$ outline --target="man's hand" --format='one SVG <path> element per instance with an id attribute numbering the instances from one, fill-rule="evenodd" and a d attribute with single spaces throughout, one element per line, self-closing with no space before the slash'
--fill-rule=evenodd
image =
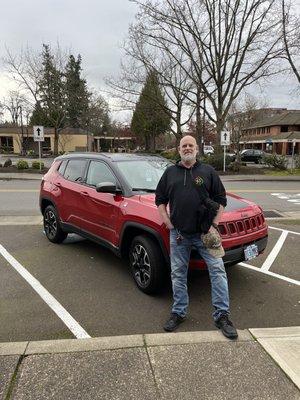
<path id="1" fill-rule="evenodd" d="M 170 230 L 174 229 L 174 227 L 171 222 L 168 223 L 167 221 L 165 224 L 168 229 Z"/>
<path id="2" fill-rule="evenodd" d="M 168 214 L 166 209 L 166 205 L 162 204 L 158 206 L 158 210 L 161 216 L 164 223 L 169 230 L 173 229 L 174 227 L 170 220 L 170 218 Z"/>
<path id="3" fill-rule="evenodd" d="M 209 230 L 210 233 L 218 232 L 218 231 L 212 224 Z"/>

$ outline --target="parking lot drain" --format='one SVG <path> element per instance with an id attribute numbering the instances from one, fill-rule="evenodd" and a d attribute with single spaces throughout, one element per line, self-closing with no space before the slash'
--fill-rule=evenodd
<path id="1" fill-rule="evenodd" d="M 284 216 L 282 215 L 278 212 L 273 210 L 264 210 L 264 212 L 263 212 L 265 217 L 268 218 L 281 218 Z"/>

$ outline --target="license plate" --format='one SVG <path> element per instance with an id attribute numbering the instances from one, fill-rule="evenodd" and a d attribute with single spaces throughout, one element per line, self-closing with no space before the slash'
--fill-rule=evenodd
<path id="1" fill-rule="evenodd" d="M 247 246 L 244 250 L 245 260 L 247 261 L 254 258 L 258 256 L 258 246 L 255 244 L 254 244 Z"/>

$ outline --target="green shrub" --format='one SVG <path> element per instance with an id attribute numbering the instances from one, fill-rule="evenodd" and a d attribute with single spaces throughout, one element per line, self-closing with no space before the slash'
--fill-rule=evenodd
<path id="1" fill-rule="evenodd" d="M 166 159 L 170 159 L 177 160 L 179 157 L 179 153 L 178 155 L 177 149 L 172 149 L 168 150 L 162 151 L 160 155 L 163 157 L 168 158 Z"/>
<path id="2" fill-rule="evenodd" d="M 31 149 L 27 151 L 27 156 L 34 156 L 35 155 L 35 151 L 32 149 Z"/>
<path id="3" fill-rule="evenodd" d="M 227 169 L 230 171 L 235 172 L 235 173 L 240 172 L 240 171 L 243 165 L 244 167 L 245 165 L 245 163 L 235 161 L 233 162 L 232 162 L 228 165 Z"/>
<path id="4" fill-rule="evenodd" d="M 8 159 L 6 159 L 3 166 L 5 167 L 9 167 L 12 166 L 12 161 L 9 157 Z"/>
<path id="5" fill-rule="evenodd" d="M 294 155 L 294 166 L 296 169 L 300 169 L 300 155 L 296 155 L 295 157 Z"/>
<path id="6" fill-rule="evenodd" d="M 32 164 L 32 168 L 35 169 L 40 169 L 40 165 L 42 170 L 43 168 L 44 170 L 44 163 L 39 161 L 33 161 Z"/>
<path id="7" fill-rule="evenodd" d="M 279 170 L 286 170 L 287 168 L 288 161 L 286 157 L 283 155 L 272 154 L 268 154 L 264 156 L 263 161 L 264 163 L 270 167 L 272 167 Z"/>
<path id="8" fill-rule="evenodd" d="M 20 170 L 24 169 L 28 169 L 29 167 L 28 162 L 25 160 L 19 160 L 16 165 L 18 170 L 19 168 Z"/>
<path id="9" fill-rule="evenodd" d="M 218 171 L 222 171 L 223 169 L 224 159 L 224 155 L 221 153 L 217 154 L 216 154 L 208 156 L 204 156 L 202 159 L 203 162 L 212 166 Z M 231 157 L 230 156 L 226 156 L 226 167 L 230 162 Z"/>

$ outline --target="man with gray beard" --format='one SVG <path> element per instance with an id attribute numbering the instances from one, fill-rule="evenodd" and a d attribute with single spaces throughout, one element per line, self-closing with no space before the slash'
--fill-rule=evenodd
<path id="1" fill-rule="evenodd" d="M 172 332 L 185 320 L 189 301 L 187 286 L 187 277 L 191 248 L 195 248 L 206 262 L 210 277 L 212 302 L 214 309 L 213 316 L 215 324 L 228 339 L 236 339 L 238 335 L 236 330 L 229 318 L 229 297 L 227 277 L 222 257 L 224 253 L 218 231 L 218 224 L 223 211 L 227 203 L 225 189 L 215 170 L 210 166 L 199 162 L 196 158 L 198 151 L 198 147 L 194 137 L 187 135 L 182 138 L 178 149 L 181 159 L 177 164 L 166 169 L 159 182 L 156 191 L 156 205 L 164 223 L 170 231 L 170 243 L 171 275 L 173 294 L 173 305 L 171 315 L 164 327 L 165 331 Z M 199 224 L 199 210 L 202 205 L 200 193 L 205 193 L 207 202 L 217 205 L 213 220 L 209 221 L 208 232 L 204 232 Z M 170 208 L 170 216 L 167 211 L 168 203 Z"/>

